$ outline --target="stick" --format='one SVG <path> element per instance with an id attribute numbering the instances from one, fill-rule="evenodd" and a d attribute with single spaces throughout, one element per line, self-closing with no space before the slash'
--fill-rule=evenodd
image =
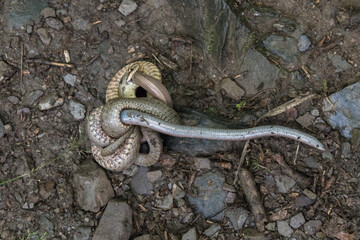
<path id="1" fill-rule="evenodd" d="M 28 63 L 40 63 L 54 66 L 65 67 L 73 68 L 74 66 L 73 64 L 57 62 L 55 62 L 39 59 L 26 59 L 25 62 Z"/>

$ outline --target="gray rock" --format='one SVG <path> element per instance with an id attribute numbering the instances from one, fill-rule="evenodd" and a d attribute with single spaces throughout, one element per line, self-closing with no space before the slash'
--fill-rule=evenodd
<path id="1" fill-rule="evenodd" d="M 351 155 L 351 146 L 349 142 L 343 142 L 341 145 L 341 152 L 344 157 L 347 158 L 351 157 L 352 153 Z"/>
<path id="2" fill-rule="evenodd" d="M 291 235 L 293 232 L 293 231 L 289 225 L 286 221 L 277 221 L 277 225 L 278 233 L 283 236 L 287 237 L 291 237 Z"/>
<path id="3" fill-rule="evenodd" d="M 132 165 L 127 169 L 126 169 L 123 171 L 121 172 L 124 174 L 131 177 L 136 175 L 139 171 L 140 167 L 136 165 Z"/>
<path id="4" fill-rule="evenodd" d="M 167 195 L 160 199 L 156 199 L 155 204 L 157 207 L 165 210 L 170 210 L 173 206 L 173 196 L 170 194 Z"/>
<path id="5" fill-rule="evenodd" d="M 260 232 L 256 229 L 252 228 L 247 228 L 242 231 L 243 233 L 243 239 L 246 240 L 266 240 L 268 239 L 264 234 Z"/>
<path id="6" fill-rule="evenodd" d="M 316 194 L 311 191 L 307 189 L 304 189 L 303 192 L 303 194 L 309 198 L 310 199 L 315 200 L 317 198 Z"/>
<path id="7" fill-rule="evenodd" d="M 35 102 L 37 100 L 43 95 L 43 91 L 41 90 L 33 90 L 35 91 L 27 92 L 25 95 L 22 101 L 22 104 L 26 106 L 32 106 Z"/>
<path id="8" fill-rule="evenodd" d="M 333 65 L 335 68 L 335 73 L 339 73 L 340 72 L 345 71 L 351 68 L 352 66 L 339 55 L 337 54 L 333 55 L 330 51 L 328 54 L 328 56 L 331 60 Z"/>
<path id="9" fill-rule="evenodd" d="M 318 232 L 319 231 L 322 224 L 323 223 L 319 220 L 311 220 L 307 222 L 304 225 L 304 230 L 306 234 L 312 235 Z"/>
<path id="10" fill-rule="evenodd" d="M 275 231 L 276 229 L 276 223 L 275 222 L 272 222 L 268 223 L 265 227 L 267 230 L 271 231 Z"/>
<path id="11" fill-rule="evenodd" d="M 147 173 L 147 176 L 150 182 L 154 182 L 160 180 L 162 176 L 162 172 L 161 170 L 157 170 L 155 171 L 151 171 Z"/>
<path id="12" fill-rule="evenodd" d="M 123 0 L 118 9 L 118 11 L 124 15 L 125 16 L 127 16 L 136 10 L 138 6 L 136 2 L 132 0 Z"/>
<path id="13" fill-rule="evenodd" d="M 75 198 L 78 205 L 83 209 L 87 211 L 97 212 L 102 206 L 106 205 L 109 200 L 114 196 L 114 192 L 111 184 L 104 170 L 91 159 L 88 159 L 82 163 L 73 175 L 74 180 L 73 182 L 75 191 Z"/>
<path id="14" fill-rule="evenodd" d="M 40 38 L 40 39 L 44 44 L 49 45 L 51 41 L 51 37 L 50 36 L 45 28 L 38 28 L 36 31 L 38 35 Z"/>
<path id="15" fill-rule="evenodd" d="M 3 136 L 5 135 L 5 128 L 3 123 L 0 118 L 0 139 L 4 137 Z"/>
<path id="16" fill-rule="evenodd" d="M 354 128 L 356 129 L 353 129 L 352 133 L 351 142 L 354 147 L 359 148 L 360 146 L 360 129 Z"/>
<path id="17" fill-rule="evenodd" d="M 294 38 L 290 37 L 277 35 L 273 34 L 268 37 L 263 41 L 264 47 L 270 51 L 272 53 L 282 58 L 285 62 L 290 63 L 299 61 L 299 53 L 297 47 L 297 42 Z"/>
<path id="18" fill-rule="evenodd" d="M 334 160 L 334 157 L 332 153 L 328 151 L 326 151 L 322 153 L 322 159 L 332 161 Z"/>
<path id="19" fill-rule="evenodd" d="M 125 25 L 126 24 L 125 21 L 120 19 L 121 20 L 116 20 L 115 23 L 118 27 L 121 27 Z"/>
<path id="20" fill-rule="evenodd" d="M 312 110 L 311 111 L 311 115 L 312 115 L 316 117 L 320 116 L 320 113 L 318 109 L 316 108 Z"/>
<path id="21" fill-rule="evenodd" d="M 178 200 L 184 197 L 185 197 L 185 191 L 176 184 L 173 184 L 172 189 L 172 194 L 175 199 Z"/>
<path id="22" fill-rule="evenodd" d="M 322 166 L 318 163 L 317 159 L 313 156 L 308 156 L 310 157 L 307 157 L 301 160 L 305 163 L 306 166 L 310 168 L 315 169 L 321 170 L 322 168 Z"/>
<path id="23" fill-rule="evenodd" d="M 47 232 L 51 237 L 53 234 L 54 228 L 54 224 L 47 218 L 45 216 L 41 215 L 39 220 L 39 224 L 41 228 L 44 232 Z"/>
<path id="24" fill-rule="evenodd" d="M 71 23 L 75 30 L 78 31 L 86 31 L 90 29 L 89 19 L 88 21 L 88 19 L 80 18 L 82 17 L 78 17 L 74 19 Z"/>
<path id="25" fill-rule="evenodd" d="M 245 91 L 247 96 L 251 96 L 256 94 L 259 90 L 259 86 L 263 86 L 262 89 L 266 89 L 275 87 L 275 84 L 279 74 L 279 68 L 269 62 L 263 55 L 258 52 L 254 50 L 249 50 L 246 55 L 239 71 L 241 73 L 246 72 L 247 74 L 241 78 L 235 80 Z"/>
<path id="26" fill-rule="evenodd" d="M 211 238 L 216 237 L 221 229 L 221 226 L 219 224 L 215 223 L 213 224 L 207 229 L 203 232 L 203 234 Z"/>
<path id="27" fill-rule="evenodd" d="M 120 240 L 125 240 L 129 239 L 133 228 L 132 223 L 132 211 L 129 205 L 125 202 L 121 202 L 117 200 L 111 200 L 108 204 L 106 208 L 98 226 L 97 227 L 93 237 L 93 240 L 115 239 Z"/>
<path id="28" fill-rule="evenodd" d="M 47 2 L 44 0 L 27 0 L 25 5 L 23 1 L 4 1 L 4 13 L 6 23 L 7 21 L 7 26 L 10 30 L 23 28 L 24 29 L 26 25 L 30 20 L 34 21 L 38 20 L 41 12 L 44 8 L 48 6 Z"/>
<path id="29" fill-rule="evenodd" d="M 301 35 L 298 42 L 297 47 L 298 45 L 298 50 L 301 52 L 303 52 L 307 50 L 308 50 L 311 45 L 311 42 L 309 38 L 305 35 Z"/>
<path id="30" fill-rule="evenodd" d="M 17 104 L 20 102 L 19 98 L 15 96 L 9 96 L 8 99 L 11 103 L 16 105 Z"/>
<path id="31" fill-rule="evenodd" d="M 295 215 L 296 216 L 291 217 L 290 221 L 290 225 L 292 228 L 297 229 L 302 226 L 305 222 L 305 219 L 302 213 L 299 213 Z"/>
<path id="32" fill-rule="evenodd" d="M 133 192 L 140 195 L 144 194 L 148 195 L 153 189 L 153 184 L 149 181 L 147 176 L 148 168 L 144 167 L 140 167 L 139 171 L 137 173 L 133 178 L 130 185 Z"/>
<path id="33" fill-rule="evenodd" d="M 47 18 L 46 20 L 46 24 L 50 27 L 54 29 L 59 30 L 63 28 L 63 23 L 57 19 L 55 18 L 49 17 L 51 18 Z"/>
<path id="34" fill-rule="evenodd" d="M 306 114 L 297 118 L 296 121 L 301 125 L 306 128 L 310 127 L 313 124 L 316 117 L 310 114 L 311 113 L 306 113 Z"/>
<path id="35" fill-rule="evenodd" d="M 45 18 L 51 17 L 55 17 L 56 15 L 55 10 L 53 8 L 47 7 L 48 8 L 44 8 L 41 12 L 40 15 L 44 17 Z"/>
<path id="36" fill-rule="evenodd" d="M 311 205 L 316 201 L 312 199 L 311 199 L 304 195 L 302 195 L 298 196 L 295 200 L 295 205 L 294 203 L 293 208 L 298 208 L 307 206 Z"/>
<path id="37" fill-rule="evenodd" d="M 283 175 L 277 175 L 274 177 L 278 192 L 283 193 L 288 193 L 295 184 L 297 182 L 291 178 L 287 176 Z"/>
<path id="38" fill-rule="evenodd" d="M 3 61 L 0 61 L 0 81 L 7 76 L 10 71 L 11 71 L 11 67 Z"/>
<path id="39" fill-rule="evenodd" d="M 30 202 L 25 202 L 22 207 L 24 209 L 33 209 L 34 207 L 34 203 L 32 202 L 28 203 Z"/>
<path id="40" fill-rule="evenodd" d="M 360 81 L 345 88 L 340 91 L 333 94 L 328 97 L 331 102 L 328 101 L 326 97 L 323 102 L 323 106 L 322 110 L 324 114 L 326 120 L 333 128 L 338 130 L 343 136 L 347 138 L 351 138 L 351 132 L 356 128 L 360 128 Z"/>
<path id="41" fill-rule="evenodd" d="M 240 87 L 232 80 L 230 78 L 226 78 L 222 81 L 221 85 L 221 89 L 225 92 L 227 96 L 237 101 L 241 100 L 245 93 L 245 91 Z"/>
<path id="42" fill-rule="evenodd" d="M 151 235 L 150 234 L 147 234 L 134 238 L 134 240 L 152 240 Z"/>
<path id="43" fill-rule="evenodd" d="M 211 169 L 211 161 L 207 158 L 195 158 L 194 161 L 194 166 L 198 169 Z"/>
<path id="44" fill-rule="evenodd" d="M 77 228 L 73 238 L 73 240 L 89 240 L 90 238 L 91 232 L 91 228 L 89 227 L 82 226 L 78 228 Z"/>
<path id="45" fill-rule="evenodd" d="M 181 240 L 197 240 L 198 238 L 198 234 L 195 227 L 194 227 L 190 229 L 184 234 L 183 233 Z"/>
<path id="46" fill-rule="evenodd" d="M 248 211 L 245 209 L 241 207 L 235 209 L 231 208 L 227 209 L 225 213 L 225 214 L 230 220 L 234 228 L 234 230 L 241 230 L 245 222 L 249 215 Z"/>
<path id="47" fill-rule="evenodd" d="M 41 97 L 39 100 L 38 106 L 40 111 L 48 110 L 62 105 L 64 102 L 63 98 L 61 98 L 54 94 L 50 95 L 49 95 Z"/>
<path id="48" fill-rule="evenodd" d="M 63 77 L 64 81 L 68 84 L 72 86 L 75 86 L 75 84 L 77 81 L 77 76 L 69 73 L 68 73 L 64 76 Z"/>
<path id="49" fill-rule="evenodd" d="M 75 120 L 81 120 L 85 118 L 86 109 L 84 105 L 78 102 L 71 99 L 69 103 L 69 110 L 72 115 L 73 116 Z"/>
<path id="50" fill-rule="evenodd" d="M 210 172 L 203 175 L 199 176 L 195 178 L 193 186 L 197 191 L 197 195 L 189 195 L 188 199 L 191 205 L 194 205 L 196 212 L 201 213 L 205 219 L 211 216 L 211 219 L 217 220 L 221 219 L 223 213 L 220 213 L 225 207 L 225 203 L 224 201 L 226 197 L 227 193 L 222 187 L 225 180 L 223 175 L 218 172 L 214 173 Z M 213 216 L 218 213 L 216 216 Z"/>

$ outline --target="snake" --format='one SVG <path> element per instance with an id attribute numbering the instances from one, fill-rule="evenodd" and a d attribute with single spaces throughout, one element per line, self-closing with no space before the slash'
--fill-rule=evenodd
<path id="1" fill-rule="evenodd" d="M 132 126 L 122 124 L 119 118 L 121 111 L 125 109 L 133 109 L 143 111 L 156 116 L 163 120 L 175 123 L 179 123 L 179 118 L 176 112 L 171 108 L 172 102 L 170 95 L 161 81 L 161 75 L 159 70 L 154 64 L 144 61 L 139 61 L 127 65 L 118 71 L 111 80 L 106 91 L 106 105 L 93 110 L 89 116 L 87 123 L 87 133 L 92 144 L 91 150 L 95 160 L 103 167 L 109 170 L 116 171 L 121 171 L 127 169 L 133 164 L 144 166 L 150 166 L 157 162 L 162 151 L 162 142 L 159 133 L 147 128 L 131 127 Z M 139 152 L 142 136 L 149 145 L 149 154 L 143 154 Z M 147 92 L 147 98 L 136 98 L 136 91 L 139 87 L 143 87 Z"/>

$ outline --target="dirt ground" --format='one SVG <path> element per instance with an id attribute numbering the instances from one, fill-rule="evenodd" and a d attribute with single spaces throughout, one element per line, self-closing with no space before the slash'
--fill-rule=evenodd
<path id="1" fill-rule="evenodd" d="M 107 84 L 120 68 L 135 60 L 146 60 L 154 63 L 160 67 L 165 84 L 174 100 L 175 109 L 189 108 L 216 118 L 231 122 L 249 117 L 243 121 L 250 125 L 263 113 L 299 96 L 318 94 L 315 98 L 279 115 L 261 120 L 258 125 L 276 124 L 295 128 L 307 132 L 321 140 L 328 148 L 327 155 L 306 146 L 297 147 L 294 141 L 280 138 L 267 138 L 251 141 L 243 166 L 251 172 L 259 190 L 269 222 L 282 221 L 302 211 L 307 220 L 321 220 L 321 226 L 313 236 L 303 230 L 294 230 L 294 239 L 360 239 L 360 199 L 359 146 L 351 145 L 350 153 L 344 156 L 341 145 L 349 141 L 325 123 L 320 127 L 301 128 L 294 119 L 314 109 L 321 109 L 322 99 L 360 80 L 359 64 L 360 60 L 360 5 L 358 1 L 333 0 L 299 1 L 294 0 L 226 1 L 255 38 L 247 49 L 256 49 L 280 70 L 279 76 L 271 89 L 259 87 L 256 94 L 245 94 L 241 101 L 246 103 L 245 107 L 238 109 L 239 101 L 227 96 L 220 88 L 222 80 L 228 77 L 235 78 L 238 73 L 229 63 L 230 55 L 221 54 L 220 62 L 210 62 L 201 39 L 186 32 L 180 12 L 181 4 L 169 1 L 137 1 L 137 10 L 125 17 L 118 11 L 121 1 L 103 0 L 95 1 L 47 0 L 47 6 L 56 10 L 52 24 L 43 13 L 19 27 L 12 27 L 10 23 L 13 1 L 0 1 L 0 61 L 6 65 L 0 65 L 0 118 L 4 125 L 5 136 L 0 139 L 0 239 L 40 239 L 46 232 L 45 239 L 75 239 L 74 234 L 80 226 L 88 227 L 94 234 L 104 209 L 96 213 L 81 210 L 74 198 L 72 176 L 80 164 L 91 156 L 89 145 L 83 131 L 86 118 L 77 119 L 71 111 L 71 103 L 80 103 L 88 112 L 104 103 Z M 202 234 L 213 222 L 195 213 L 187 223 L 179 219 L 194 210 L 186 201 L 181 217 L 172 210 L 155 210 L 152 204 L 157 197 L 165 194 L 169 183 L 183 181 L 187 184 L 197 176 L 211 170 L 196 169 L 193 158 L 181 152 L 165 150 L 166 157 L 175 161 L 170 165 L 157 165 L 154 169 L 163 169 L 162 182 L 156 186 L 157 193 L 139 198 L 129 187 L 115 192 L 116 196 L 128 202 L 138 220 L 131 239 L 146 233 L 157 235 L 162 239 L 178 239 L 193 226 Z M 266 22 L 258 22 L 250 10 L 254 8 L 276 11 L 280 16 L 293 19 L 304 26 L 312 44 L 309 50 L 301 54 L 296 64 L 290 64 L 266 51 L 262 41 L 267 35 L 279 31 L 268 26 Z M 281 194 L 266 185 L 266 176 L 284 172 L 284 164 L 293 172 L 311 181 L 306 187 L 318 196 L 312 203 L 299 206 L 296 200 L 303 190 L 301 180 L 297 179 L 299 187 L 294 191 Z M 234 187 L 236 195 L 233 206 L 241 206 L 252 211 L 238 183 L 233 184 L 242 149 L 229 152 L 221 152 L 207 157 L 214 162 L 231 165 L 212 165 L 213 169 L 225 175 L 226 182 Z M 260 233 L 252 234 L 247 231 L 257 228 L 249 222 L 246 228 L 236 231 L 223 220 L 217 222 L 223 227 L 217 239 L 287 239 L 276 231 L 267 229 Z M 336 52 L 354 67 L 346 71 L 336 72 L 327 55 Z M 106 171 L 115 190 L 121 185 L 130 186 L 131 177 Z M 298 70 L 304 81 L 293 89 L 289 74 Z M 64 49 L 70 52 L 70 66 L 55 66 L 52 62 L 65 63 Z M 68 73 L 76 77 L 71 85 L 63 79 Z M 53 106 L 47 110 L 40 110 L 41 100 Z M 311 168 L 304 159 L 315 158 L 316 166 Z M 148 208 L 145 213 L 138 203 Z M 199 239 L 211 239 L 201 234 Z"/>

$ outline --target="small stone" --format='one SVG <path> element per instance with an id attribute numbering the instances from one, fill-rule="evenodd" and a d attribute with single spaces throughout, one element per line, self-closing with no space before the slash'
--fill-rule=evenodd
<path id="1" fill-rule="evenodd" d="M 0 139 L 4 137 L 5 133 L 5 128 L 3 123 L 0 118 Z"/>
<path id="2" fill-rule="evenodd" d="M 296 183 L 293 179 L 287 176 L 283 175 L 276 175 L 274 178 L 275 180 L 278 192 L 283 193 L 288 193 L 291 189 Z"/>
<path id="3" fill-rule="evenodd" d="M 134 240 L 154 240 L 152 239 L 150 234 L 147 234 L 134 238 Z"/>
<path id="4" fill-rule="evenodd" d="M 52 18 L 47 18 L 46 20 L 46 24 L 50 27 L 54 29 L 59 30 L 63 28 L 63 23 L 57 19 L 55 18 L 54 18 L 50 17 Z"/>
<path id="5" fill-rule="evenodd" d="M 304 230 L 306 234 L 312 235 L 319 231 L 322 224 L 323 223 L 319 220 L 311 220 L 307 222 L 304 225 Z"/>
<path id="6" fill-rule="evenodd" d="M 54 94 L 52 95 L 48 95 L 41 98 L 40 99 L 38 105 L 40 111 L 43 111 L 51 109 L 62 105 L 64 102 L 63 98 L 58 97 L 58 96 Z"/>
<path id="7" fill-rule="evenodd" d="M 311 113 L 306 113 L 305 115 L 301 116 L 300 117 L 296 119 L 296 123 L 297 122 L 301 125 L 307 128 L 313 124 L 316 117 L 310 114 Z"/>
<path id="8" fill-rule="evenodd" d="M 40 187 L 39 192 L 40 196 L 44 199 L 48 199 L 46 198 L 50 197 L 51 193 L 51 191 L 54 189 L 55 183 L 52 181 L 48 182 L 44 183 L 46 184 L 41 184 Z"/>
<path id="9" fill-rule="evenodd" d="M 184 197 L 185 197 L 185 191 L 176 184 L 173 184 L 172 189 L 172 194 L 175 199 L 178 200 Z"/>
<path id="10" fill-rule="evenodd" d="M 311 42 L 309 38 L 305 35 L 301 35 L 299 40 L 298 43 L 298 49 L 300 52 L 304 52 L 304 51 L 308 50 L 311 45 Z"/>
<path id="11" fill-rule="evenodd" d="M 230 220 L 234 228 L 234 230 L 241 230 L 245 222 L 249 215 L 248 211 L 245 209 L 240 207 L 236 209 L 227 209 L 225 213 L 226 215 Z"/>
<path id="12" fill-rule="evenodd" d="M 30 106 L 34 104 L 36 100 L 37 100 L 43 95 L 43 91 L 39 90 L 36 90 L 26 93 L 22 101 L 22 104 L 26 106 Z"/>
<path id="13" fill-rule="evenodd" d="M 157 199 L 155 203 L 155 205 L 159 208 L 166 210 L 170 210 L 173 206 L 173 199 L 172 195 L 168 194 L 170 195 L 167 195 L 161 199 Z"/>
<path id="14" fill-rule="evenodd" d="M 17 104 L 20 102 L 19 98 L 15 96 L 9 96 L 8 99 L 11 103 L 16 105 Z"/>
<path id="15" fill-rule="evenodd" d="M 125 21 L 120 19 L 121 20 L 116 20 L 115 23 L 118 27 L 121 27 L 125 25 L 127 23 Z"/>
<path id="16" fill-rule="evenodd" d="M 317 198 L 316 194 L 311 191 L 307 189 L 306 188 L 303 192 L 303 194 L 312 200 L 315 200 Z"/>
<path id="17" fill-rule="evenodd" d="M 339 73 L 340 72 L 345 71 L 351 68 L 352 66 L 339 55 L 337 54 L 333 55 L 330 53 L 328 53 L 328 57 L 331 59 L 332 63 L 335 68 L 335 73 Z"/>
<path id="18" fill-rule="evenodd" d="M 210 166 L 211 161 L 207 158 L 195 158 L 194 162 L 194 166 L 198 169 L 211 169 L 211 164 Z"/>
<path id="19" fill-rule="evenodd" d="M 326 160 L 333 161 L 334 157 L 332 153 L 328 151 L 326 151 L 322 153 L 322 159 Z"/>
<path id="20" fill-rule="evenodd" d="M 278 233 L 283 236 L 287 237 L 291 237 L 291 236 L 293 232 L 293 231 L 286 221 L 277 221 L 277 223 Z"/>
<path id="21" fill-rule="evenodd" d="M 45 28 L 39 28 L 38 30 L 37 28 L 37 33 L 40 38 L 40 39 L 44 44 L 49 45 L 51 41 L 51 40 L 50 36 Z"/>
<path id="22" fill-rule="evenodd" d="M 23 204 L 22 208 L 25 209 L 33 209 L 34 207 L 34 203 L 30 202 L 31 203 L 27 202 Z"/>
<path id="23" fill-rule="evenodd" d="M 85 118 L 86 109 L 84 105 L 78 102 L 71 99 L 69 104 L 69 108 L 70 112 L 76 121 L 77 120 L 81 120 Z"/>
<path id="24" fill-rule="evenodd" d="M 118 9 L 118 11 L 124 15 L 125 16 L 127 16 L 136 10 L 138 6 L 136 2 L 132 0 L 123 0 Z"/>
<path id="25" fill-rule="evenodd" d="M 129 205 L 125 202 L 121 202 L 117 200 L 111 200 L 108 204 L 102 216 L 99 224 L 97 227 L 93 237 L 93 240 L 115 239 L 120 240 L 129 240 L 133 228 L 132 223 L 132 214 L 133 216 L 132 210 Z"/>
<path id="26" fill-rule="evenodd" d="M 305 219 L 302 213 L 299 213 L 297 214 L 290 219 L 290 226 L 294 228 L 294 229 L 298 229 L 300 227 L 305 223 Z"/>
<path id="27" fill-rule="evenodd" d="M 232 192 L 228 192 L 228 193 L 225 199 L 225 203 L 228 204 L 233 204 L 235 202 L 236 198 L 236 194 Z"/>
<path id="28" fill-rule="evenodd" d="M 216 224 L 213 224 L 207 229 L 203 232 L 203 234 L 211 238 L 214 237 L 216 237 L 221 229 L 221 226 L 220 225 L 215 223 Z"/>
<path id="29" fill-rule="evenodd" d="M 162 175 L 162 171 L 160 170 L 156 170 L 158 171 L 151 171 L 147 173 L 147 176 L 150 182 L 155 182 L 161 179 Z"/>
<path id="30" fill-rule="evenodd" d="M 139 171 L 134 175 L 132 180 L 130 184 L 133 192 L 140 195 L 145 194 L 147 195 L 148 194 L 153 190 L 153 184 L 149 181 L 147 176 L 148 168 L 144 167 L 140 167 Z"/>
<path id="31" fill-rule="evenodd" d="M 360 129 L 356 128 L 355 127 L 352 131 L 352 133 L 351 142 L 354 147 L 359 148 L 360 146 Z"/>
<path id="32" fill-rule="evenodd" d="M 53 233 L 54 228 L 54 224 L 47 218 L 42 215 L 41 215 L 39 220 L 39 224 L 42 229 L 46 231 L 45 232 L 49 233 L 49 235 L 52 235 Z"/>
<path id="33" fill-rule="evenodd" d="M 352 154 L 351 153 L 351 146 L 349 142 L 343 142 L 341 145 L 341 154 L 346 158 L 350 158 Z"/>
<path id="34" fill-rule="evenodd" d="M 92 228 L 83 226 L 78 228 L 77 229 L 74 235 L 73 240 L 89 240 L 90 238 L 91 233 L 91 229 Z"/>
<path id="35" fill-rule="evenodd" d="M 320 116 L 320 113 L 318 109 L 316 108 L 311 111 L 311 115 L 315 116 L 316 117 Z"/>
<path id="36" fill-rule="evenodd" d="M 56 16 L 55 11 L 53 8 L 47 7 L 48 8 L 44 8 L 41 12 L 40 15 L 44 17 L 45 18 L 51 17 L 55 17 Z"/>
<path id="37" fill-rule="evenodd" d="M 77 76 L 75 75 L 73 75 L 69 73 L 68 73 L 64 76 L 63 77 L 64 81 L 68 84 L 72 86 L 75 86 L 75 84 L 77 81 Z"/>
<path id="38" fill-rule="evenodd" d="M 73 21 L 71 23 L 72 25 L 76 31 L 87 31 L 90 27 L 89 20 L 79 17 L 78 17 Z M 64 19 L 62 20 L 66 23 L 67 20 Z"/>
<path id="39" fill-rule="evenodd" d="M 183 233 L 181 240 L 197 240 L 198 238 L 198 234 L 195 227 L 194 227 L 190 229 L 184 234 Z"/>
<path id="40" fill-rule="evenodd" d="M 5 124 L 7 125 L 4 125 L 5 134 L 9 134 L 12 130 L 12 126 L 9 124 Z"/>
<path id="41" fill-rule="evenodd" d="M 26 31 L 29 35 L 30 34 L 33 32 L 33 27 L 31 25 L 27 25 L 26 27 Z"/>
<path id="42" fill-rule="evenodd" d="M 225 91 L 226 95 L 235 100 L 238 101 L 244 96 L 245 92 L 239 85 L 229 78 L 225 78 L 222 82 L 221 85 L 221 89 Z"/>
<path id="43" fill-rule="evenodd" d="M 114 196 L 114 192 L 111 184 L 104 170 L 92 160 L 90 159 L 82 163 L 73 175 L 73 181 L 75 193 L 75 198 L 77 203 L 83 210 L 88 211 L 97 212 L 102 207 Z"/>
<path id="44" fill-rule="evenodd" d="M 268 223 L 265 227 L 267 230 L 271 231 L 275 231 L 276 227 L 276 223 L 275 222 L 272 222 Z"/>

